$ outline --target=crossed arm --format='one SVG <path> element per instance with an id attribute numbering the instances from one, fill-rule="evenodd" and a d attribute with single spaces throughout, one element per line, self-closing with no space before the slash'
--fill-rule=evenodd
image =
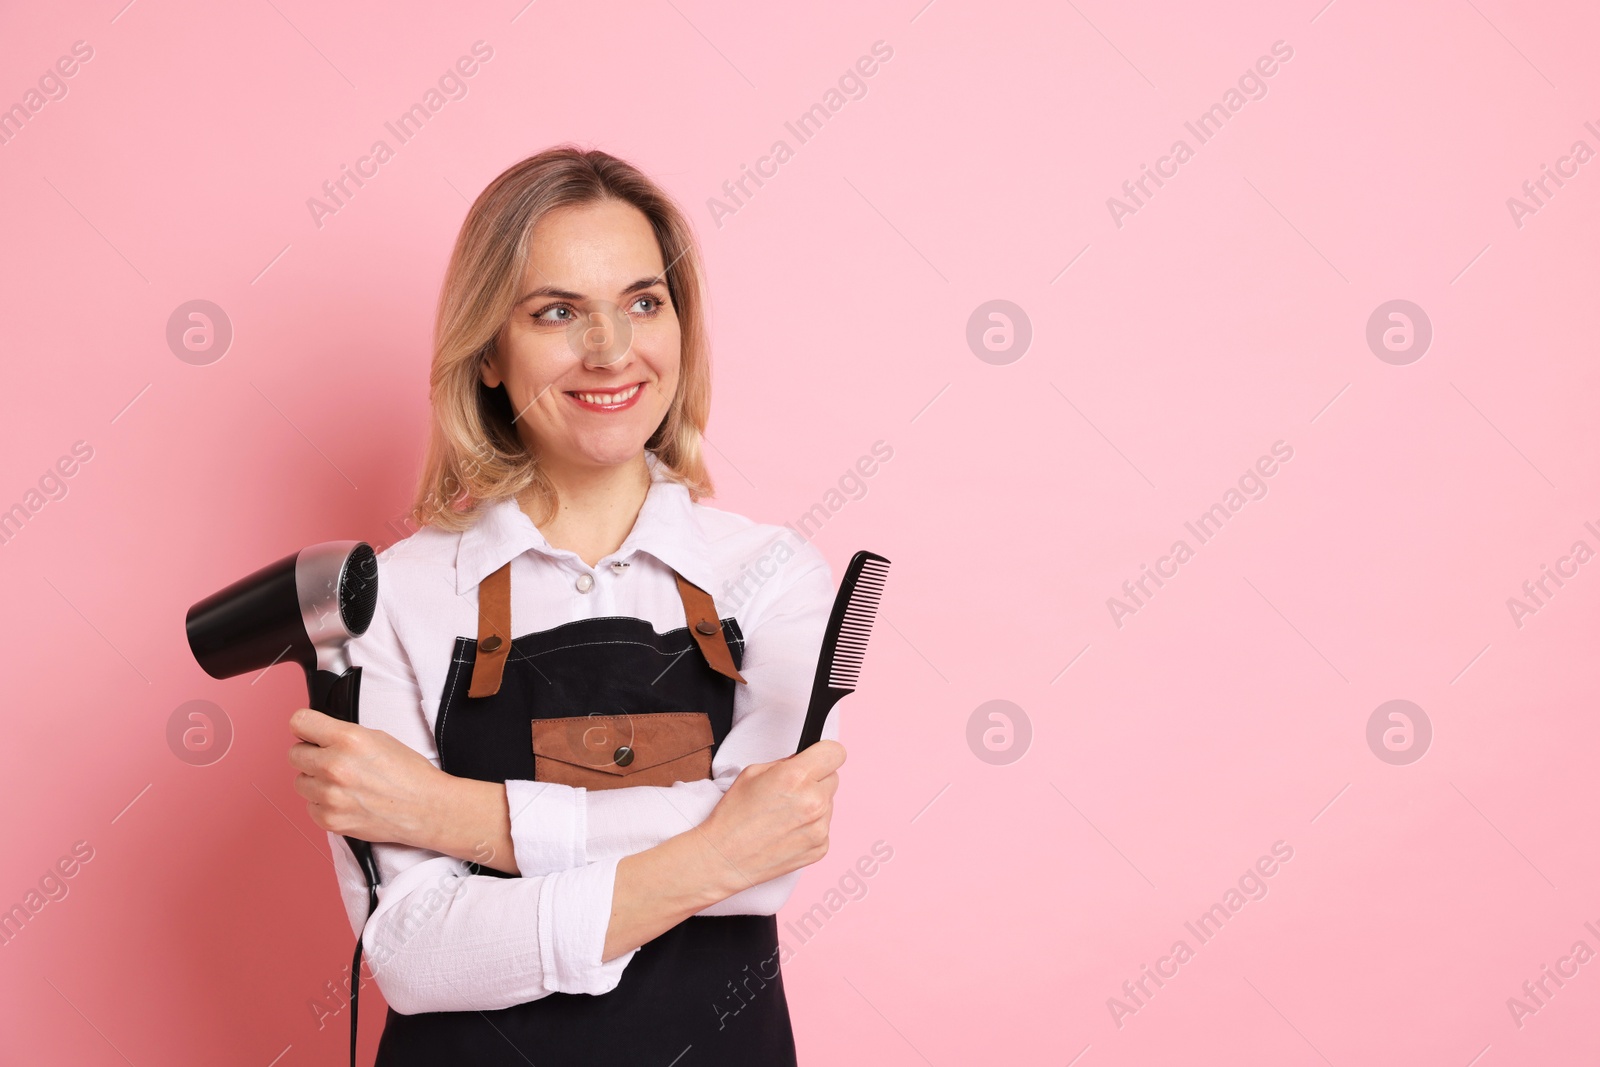
<path id="1" fill-rule="evenodd" d="M 301 772 L 295 782 L 319 826 L 333 834 L 402 845 L 436 855 L 471 861 L 516 875 L 547 875 L 593 862 L 616 862 L 611 911 L 600 961 L 610 961 L 686 919 L 751 888 L 816 862 L 826 854 L 834 793 L 845 752 L 835 741 L 825 741 L 796 756 L 746 766 L 724 786 L 717 779 L 664 787 L 630 787 L 585 797 L 586 791 L 540 783 L 493 783 L 452 776 L 386 732 L 344 722 L 304 707 L 291 715 L 291 728 L 300 739 L 290 750 L 290 762 Z M 571 792 L 557 802 L 624 809 L 602 817 L 626 817 L 626 810 L 655 810 L 658 817 L 636 824 L 631 843 L 615 832 L 609 839 L 625 846 L 653 836 L 660 840 L 625 854 L 585 855 L 571 867 L 522 870 L 517 857 L 540 853 L 536 842 L 516 843 L 508 796 L 529 793 L 529 809 L 550 793 Z M 676 833 L 666 832 L 675 822 L 685 824 Z M 538 813 L 523 809 L 518 820 Z"/>
<path id="2" fill-rule="evenodd" d="M 290 721 L 299 740 L 288 753 L 313 821 L 331 834 L 346 910 L 391 1006 L 401 1012 L 506 1008 L 554 992 L 603 993 L 614 987 L 636 948 L 695 914 L 773 914 L 788 896 L 800 869 L 824 856 L 842 748 L 830 740 L 787 759 L 801 728 L 807 691 L 832 592 L 826 566 L 818 555 L 750 632 L 731 730 L 717 750 L 712 779 L 660 787 L 629 787 L 595 792 L 535 781 L 488 783 L 451 776 L 439 768 L 428 712 L 388 611 L 384 581 L 372 626 L 350 651 L 362 674 L 362 727 L 301 708 Z M 367 918 L 365 884 L 339 834 L 374 842 L 382 877 L 378 910 Z M 461 859 L 521 877 L 470 874 Z"/>

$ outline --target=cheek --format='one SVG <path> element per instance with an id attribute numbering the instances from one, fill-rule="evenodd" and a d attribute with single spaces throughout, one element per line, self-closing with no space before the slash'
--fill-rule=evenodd
<path id="1" fill-rule="evenodd" d="M 675 390 L 681 373 L 681 361 L 678 331 L 674 329 L 669 332 L 664 331 L 660 336 L 638 337 L 635 351 L 659 380 L 663 391 L 669 400 Z"/>
<path id="2" fill-rule="evenodd" d="M 570 352 L 563 336 L 557 334 L 552 336 L 521 338 L 513 344 L 502 364 L 508 393 L 515 399 L 520 396 L 520 404 L 526 404 L 569 369 L 577 360 Z"/>

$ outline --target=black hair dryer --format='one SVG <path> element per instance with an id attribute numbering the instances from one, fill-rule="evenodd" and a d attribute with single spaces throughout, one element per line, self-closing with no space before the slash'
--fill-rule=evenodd
<path id="1" fill-rule="evenodd" d="M 191 651 L 202 668 L 214 678 L 224 679 L 267 668 L 281 661 L 297 662 L 306 672 L 310 707 L 347 722 L 358 723 L 360 668 L 349 665 L 347 641 L 364 633 L 372 621 L 378 599 L 376 552 L 364 542 L 336 541 L 312 545 L 263 568 L 191 606 L 186 616 L 186 630 Z M 375 899 L 378 875 L 370 843 L 346 837 L 368 880 L 369 895 Z"/>
<path id="2" fill-rule="evenodd" d="M 186 615 L 186 631 L 191 651 L 203 669 L 214 678 L 223 679 L 267 668 L 283 660 L 299 663 L 306 673 L 310 707 L 347 722 L 358 723 L 360 668 L 349 664 L 348 641 L 365 633 L 373 618 L 378 600 L 376 552 L 365 542 L 337 541 L 312 545 L 263 568 L 193 605 Z M 375 910 L 380 879 L 370 842 L 344 837 L 367 879 L 369 915 Z M 357 1012 L 362 941 L 358 935 L 351 967 L 351 1065 L 356 1064 Z"/>

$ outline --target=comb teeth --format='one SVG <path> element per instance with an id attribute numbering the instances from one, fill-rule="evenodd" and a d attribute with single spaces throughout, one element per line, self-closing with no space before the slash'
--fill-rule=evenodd
<path id="1" fill-rule="evenodd" d="M 870 558 L 864 561 L 850 594 L 840 626 L 832 660 L 829 666 L 828 684 L 831 688 L 852 691 L 856 688 L 877 611 L 880 604 L 889 569 L 889 562 Z"/>

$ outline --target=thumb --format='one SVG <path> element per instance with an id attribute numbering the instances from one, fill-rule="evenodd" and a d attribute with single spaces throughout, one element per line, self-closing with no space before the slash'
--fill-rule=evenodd
<path id="1" fill-rule="evenodd" d="M 843 746 L 836 741 L 821 740 L 790 758 L 803 763 L 812 777 L 819 780 L 828 776 L 838 769 L 846 761 L 846 752 Z"/>
<path id="2" fill-rule="evenodd" d="M 289 725 L 292 732 L 301 740 L 324 747 L 336 737 L 338 730 L 343 724 L 337 719 L 322 712 L 308 708 L 299 708 L 290 716 Z"/>

